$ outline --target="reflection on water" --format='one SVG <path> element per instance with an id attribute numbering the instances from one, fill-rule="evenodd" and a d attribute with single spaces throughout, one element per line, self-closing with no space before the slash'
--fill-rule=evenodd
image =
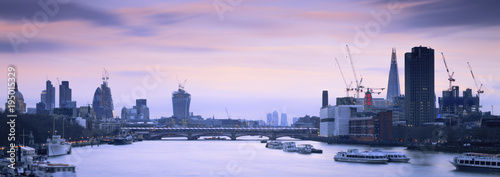
<path id="1" fill-rule="evenodd" d="M 362 150 L 371 148 L 369 146 L 355 145 L 332 145 L 311 141 L 304 141 L 288 138 L 279 138 L 283 141 L 294 141 L 298 144 L 311 144 L 316 148 L 323 149 L 323 154 L 308 154 L 288 153 L 281 150 L 267 149 L 264 143 L 260 143 L 260 140 L 267 139 L 256 136 L 241 137 L 235 141 L 225 140 L 203 140 L 189 141 L 182 138 L 166 139 L 159 141 L 144 141 L 122 146 L 110 145 L 105 145 L 90 147 L 74 148 L 71 155 L 50 158 L 49 161 L 73 164 L 77 166 L 77 173 L 78 177 L 113 176 L 253 176 L 348 176 L 398 177 L 421 176 L 438 176 L 442 177 L 453 176 L 496 176 L 488 173 L 473 173 L 457 171 L 448 161 L 460 154 L 411 151 L 404 150 L 404 147 L 391 147 L 383 148 L 384 150 L 401 151 L 413 158 L 409 163 L 370 164 L 335 162 L 332 157 L 339 151 L 355 148 Z"/>

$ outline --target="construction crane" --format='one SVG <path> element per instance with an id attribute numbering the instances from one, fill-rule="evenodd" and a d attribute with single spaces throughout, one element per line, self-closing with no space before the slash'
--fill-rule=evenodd
<path id="1" fill-rule="evenodd" d="M 480 94 L 485 92 L 483 91 L 485 90 L 482 90 L 483 83 L 482 85 L 482 82 L 479 86 L 477 80 L 474 75 L 471 67 L 469 62 L 467 62 L 468 66 L 470 70 L 470 72 L 473 78 L 477 89 L 478 96 L 478 98 Z"/>
<path id="2" fill-rule="evenodd" d="M 450 74 L 445 58 L 443 52 L 441 52 L 443 61 L 446 68 L 447 74 L 448 74 L 449 86 L 448 90 L 451 91 L 452 89 L 452 82 L 455 82 L 455 79 L 453 78 L 454 72 L 453 72 Z"/>
<path id="3" fill-rule="evenodd" d="M 351 64 L 352 69 L 356 83 L 356 89 L 355 87 L 356 94 L 356 98 L 359 98 L 359 93 L 362 88 L 363 88 L 365 87 L 361 86 L 362 78 L 361 81 L 359 81 L 357 76 L 353 62 L 351 55 L 350 50 L 348 46 L 349 45 L 346 45 L 348 56 L 349 59 Z"/>
<path id="4" fill-rule="evenodd" d="M 385 88 L 374 88 L 368 87 L 367 90 L 368 91 L 372 93 L 380 94 L 382 90 L 383 91 Z M 375 91 L 373 90 L 378 90 L 376 91 Z M 381 91 L 377 91 L 379 90 Z"/>
<path id="5" fill-rule="evenodd" d="M 226 112 L 228 119 L 231 119 L 227 109 L 227 107 L 225 107 Z"/>
<path id="6" fill-rule="evenodd" d="M 186 79 L 181 83 L 178 78 L 177 76 L 176 76 L 178 84 L 179 89 L 184 90 L 184 87 L 187 81 L 187 79 Z"/>
<path id="7" fill-rule="evenodd" d="M 348 85 L 346 81 L 345 77 L 343 73 L 339 63 L 336 57 L 335 59 L 336 63 L 338 67 L 342 77 L 345 85 L 346 87 L 346 96 L 349 97 L 349 91 L 353 91 L 352 87 L 351 89 L 352 82 Z"/>
<path id="8" fill-rule="evenodd" d="M 103 67 L 104 70 L 102 76 L 103 83 L 104 82 L 108 83 L 107 82 L 109 78 L 109 74 L 108 71 L 104 68 Z"/>

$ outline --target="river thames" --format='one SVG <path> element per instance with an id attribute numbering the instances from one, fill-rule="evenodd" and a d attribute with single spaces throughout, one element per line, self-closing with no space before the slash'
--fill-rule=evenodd
<path id="1" fill-rule="evenodd" d="M 237 141 L 207 140 L 200 140 L 190 141 L 183 139 L 165 139 L 157 141 L 150 141 L 136 142 L 130 145 L 103 145 L 91 147 L 74 148 L 71 155 L 48 158 L 53 163 L 59 162 L 71 164 L 76 166 L 77 176 L 82 177 L 111 176 L 232 176 L 317 176 L 386 177 L 435 176 L 444 177 L 461 176 L 465 177 L 476 176 L 498 176 L 498 174 L 484 173 L 476 173 L 457 171 L 448 161 L 460 154 L 450 153 L 410 151 L 402 147 L 385 147 L 384 150 L 398 151 L 403 152 L 412 158 L 409 163 L 368 164 L 358 163 L 335 162 L 332 157 L 339 151 L 355 148 L 362 150 L 371 147 L 359 145 L 345 145 L 329 144 L 311 141 L 304 141 L 288 138 L 279 138 L 283 141 L 294 141 L 298 144 L 311 144 L 316 148 L 323 149 L 323 154 L 302 154 L 286 152 L 279 150 L 265 148 L 265 143 L 259 143 L 262 138 L 254 137 L 240 137 Z"/>

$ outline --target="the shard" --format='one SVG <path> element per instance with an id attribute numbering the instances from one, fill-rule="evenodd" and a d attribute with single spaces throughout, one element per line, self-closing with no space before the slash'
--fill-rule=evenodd
<path id="1" fill-rule="evenodd" d="M 387 100 L 393 100 L 393 98 L 399 96 L 400 94 L 400 90 L 399 75 L 397 63 L 396 50 L 397 49 L 393 48 L 392 51 L 391 63 L 390 68 L 388 83 L 387 92 Z"/>

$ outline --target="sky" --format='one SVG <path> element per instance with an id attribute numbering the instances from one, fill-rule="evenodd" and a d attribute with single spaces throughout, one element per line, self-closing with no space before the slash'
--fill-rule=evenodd
<path id="1" fill-rule="evenodd" d="M 435 51 L 435 77 L 436 95 L 441 97 L 441 91 L 448 88 L 448 77 L 442 60 L 441 51 L 445 55 L 447 63 L 461 89 L 470 88 L 475 92 L 477 88 L 467 65 L 469 61 L 479 83 L 485 92 L 481 96 L 482 111 L 491 111 L 493 106 L 495 114 L 500 114 L 500 76 L 497 71 L 500 64 L 498 49 L 500 49 L 500 2 L 493 0 L 471 1 L 467 0 L 445 1 L 430 0 L 416 1 L 379 1 L 322 0 L 312 1 L 290 0 L 200 0 L 196 1 L 180 0 L 164 1 L 100 0 L 1 0 L 0 5 L 0 67 L 6 70 L 9 65 L 17 66 L 18 85 L 28 107 L 35 107 L 48 78 L 56 87 L 56 106 L 58 106 L 58 81 L 69 81 L 73 99 L 80 106 L 91 104 L 93 95 L 102 82 L 101 78 L 104 68 L 109 71 L 109 85 L 112 92 L 115 114 L 119 116 L 122 107 L 133 107 L 137 98 L 146 98 L 152 119 L 172 115 L 171 93 L 178 89 L 178 84 L 185 82 L 185 90 L 191 94 L 190 112 L 205 117 L 259 120 L 265 120 L 267 111 L 287 112 L 290 123 L 292 118 L 307 115 L 319 115 L 322 90 L 329 90 L 329 103 L 334 106 L 336 97 L 346 96 L 344 82 L 334 59 L 338 59 L 347 81 L 356 83 L 345 46 L 349 45 L 352 59 L 358 78 L 363 78 L 364 87 L 387 88 L 392 48 L 396 48 L 402 93 L 404 94 L 404 54 L 416 46 L 432 47 Z M 385 91 L 373 97 L 385 98 Z M 0 100 L 7 100 L 7 94 L 1 94 Z M 0 79 L 6 82 L 7 78 L 5 73 Z"/>

